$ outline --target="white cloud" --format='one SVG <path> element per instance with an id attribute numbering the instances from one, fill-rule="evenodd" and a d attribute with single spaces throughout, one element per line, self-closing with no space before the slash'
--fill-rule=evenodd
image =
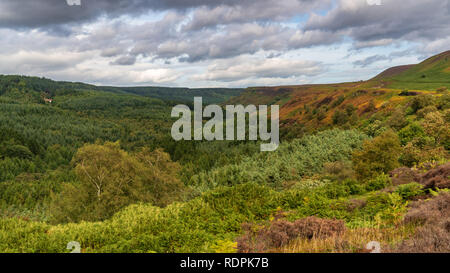
<path id="1" fill-rule="evenodd" d="M 222 81 L 227 82 L 246 79 L 267 78 L 291 78 L 301 76 L 314 76 L 323 71 L 319 63 L 311 61 L 293 60 L 278 58 L 262 59 L 241 57 L 225 61 L 217 62 L 210 66 L 205 74 L 193 76 L 194 80 Z"/>

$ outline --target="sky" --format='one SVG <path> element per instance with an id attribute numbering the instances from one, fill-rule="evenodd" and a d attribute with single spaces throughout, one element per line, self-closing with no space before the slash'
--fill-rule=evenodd
<path id="1" fill-rule="evenodd" d="M 45 77 L 57 80 L 77 81 L 101 85 L 134 86 L 236 87 L 294 85 L 314 83 L 330 83 L 365 80 L 392 66 L 417 63 L 433 55 L 450 49 L 450 0 L 86 0 L 0 0 L 0 74 L 14 74 Z"/>

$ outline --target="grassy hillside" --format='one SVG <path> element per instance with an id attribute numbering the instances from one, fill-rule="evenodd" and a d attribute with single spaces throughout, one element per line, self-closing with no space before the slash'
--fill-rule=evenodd
<path id="1" fill-rule="evenodd" d="M 447 51 L 432 57 L 419 64 L 415 65 L 392 68 L 382 73 L 372 80 L 378 82 L 383 86 L 398 89 L 416 89 L 433 90 L 443 87 L 450 88 L 450 51 Z"/>

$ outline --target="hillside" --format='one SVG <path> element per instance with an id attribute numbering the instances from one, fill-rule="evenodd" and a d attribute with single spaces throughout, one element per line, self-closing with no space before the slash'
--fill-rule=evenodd
<path id="1" fill-rule="evenodd" d="M 313 131 L 319 128 L 326 128 L 337 125 L 344 125 L 355 120 L 360 117 L 368 118 L 374 115 L 383 113 L 387 115 L 395 110 L 398 106 L 407 104 L 414 97 L 421 95 L 431 95 L 437 98 L 442 96 L 450 86 L 450 50 L 430 58 L 417 65 L 408 65 L 387 69 L 374 78 L 367 81 L 333 84 L 291 86 L 269 87 L 255 87 L 249 88 L 240 96 L 231 99 L 229 103 L 280 104 L 281 123 L 287 134 L 299 135 L 305 131 Z M 296 134 L 292 132 L 297 128 L 302 128 Z"/>
<path id="2" fill-rule="evenodd" d="M 220 103 L 240 94 L 244 90 L 236 88 L 232 89 L 222 88 L 199 88 L 195 89 L 185 88 L 151 87 L 123 87 L 97 86 L 83 83 L 56 81 L 44 78 L 13 75 L 0 75 L 0 96 L 12 96 L 23 101 L 27 101 L 39 102 L 44 95 L 48 97 L 62 96 L 71 94 L 74 95 L 78 93 L 96 91 L 100 93 L 104 92 L 123 95 L 134 95 L 162 100 L 173 103 L 184 103 L 189 104 L 193 103 L 193 97 L 201 95 L 206 103 Z"/>
<path id="3" fill-rule="evenodd" d="M 399 89 L 401 88 L 408 89 L 421 89 L 430 90 L 442 87 L 450 88 L 450 51 L 447 51 L 429 58 L 417 65 L 412 65 L 396 67 L 387 70 L 375 77 L 372 81 L 379 82 L 381 86 Z"/>

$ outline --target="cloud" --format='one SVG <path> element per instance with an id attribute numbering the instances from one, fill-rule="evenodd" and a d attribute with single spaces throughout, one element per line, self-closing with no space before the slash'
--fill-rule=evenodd
<path id="1" fill-rule="evenodd" d="M 0 73 L 4 73 L 7 74 L 14 71 L 22 71 L 22 73 L 35 74 L 39 74 L 42 72 L 51 72 L 63 70 L 71 67 L 75 64 L 79 63 L 93 55 L 85 53 L 61 52 L 54 52 L 56 53 L 49 52 L 27 51 L 19 51 L 13 54 L 4 55 L 0 54 L 0 59 L 9 61 L 5 62 L 0 62 Z"/>
<path id="2" fill-rule="evenodd" d="M 317 75 L 323 71 L 320 63 L 311 61 L 294 60 L 290 60 L 278 58 L 273 58 L 264 60 L 252 58 L 244 58 L 242 57 L 217 63 L 209 67 L 207 73 L 194 76 L 193 79 L 196 80 L 220 81 L 225 82 L 235 81 L 252 78 L 287 78 L 303 76 L 313 76 Z"/>
<path id="3" fill-rule="evenodd" d="M 193 12 L 191 20 L 183 27 L 185 31 L 199 30 L 199 29 L 237 23 L 245 23 L 257 21 L 261 21 L 265 22 L 270 21 L 280 21 L 288 19 L 294 16 L 298 16 L 302 14 L 307 14 L 312 10 L 324 8 L 330 5 L 332 1 L 326 0 L 260 0 L 256 1 L 243 1 L 242 3 L 234 5 L 221 5 L 213 7 L 209 6 L 203 6 L 197 9 Z"/>
<path id="4" fill-rule="evenodd" d="M 382 55 L 374 55 L 369 57 L 368 57 L 364 59 L 353 62 L 353 63 L 355 66 L 366 67 L 376 62 L 385 60 L 389 60 L 390 58 L 386 56 Z"/>
<path id="5" fill-rule="evenodd" d="M 67 0 L 2 0 L 0 3 L 0 27 L 15 28 L 40 28 L 65 24 L 71 24 L 95 20 L 102 16 L 113 18 L 119 17 L 123 15 L 135 15 L 144 14 L 150 11 L 165 11 L 169 10 L 182 11 L 187 11 L 194 8 L 213 9 L 220 7 L 223 9 L 234 8 L 241 11 L 249 11 L 251 7 L 257 7 L 261 10 L 271 9 L 278 10 L 278 13 L 282 15 L 286 12 L 286 8 L 304 8 L 318 6 L 317 2 L 330 2 L 327 0 L 262 0 L 257 4 L 252 0 L 145 0 L 87 0 L 81 1 L 81 5 L 68 5 Z M 272 12 L 266 13 L 267 18 L 275 13 Z M 276 6 L 282 6 L 281 10 Z M 240 17 L 246 16 L 242 13 Z"/>
<path id="6" fill-rule="evenodd" d="M 190 32 L 185 32 L 179 29 L 178 18 L 177 14 L 169 13 L 159 21 L 137 25 L 131 25 L 101 26 L 97 29 L 93 30 L 91 34 L 79 41 L 82 45 L 78 50 L 89 50 L 97 48 L 103 48 L 101 56 L 106 57 L 114 57 L 121 56 L 120 61 L 128 60 L 126 64 L 132 64 L 131 60 L 141 56 L 167 60 L 176 59 L 182 62 L 193 63 L 213 59 L 225 59 L 247 54 L 254 54 L 260 51 L 274 51 L 285 52 L 290 50 L 315 46 L 332 44 L 341 39 L 339 35 L 332 33 L 313 30 L 304 32 L 296 28 L 284 26 L 279 23 L 264 24 L 255 22 L 242 24 L 234 24 L 223 26 L 220 30 L 206 29 Z"/>
<path id="7" fill-rule="evenodd" d="M 385 46 L 393 43 L 395 41 L 392 39 L 377 39 L 379 40 L 365 41 L 356 41 L 354 46 L 356 50 L 357 49 L 361 49 L 365 48 L 374 47 Z"/>
<path id="8" fill-rule="evenodd" d="M 136 60 L 136 56 L 128 55 L 127 56 L 123 56 L 119 58 L 113 62 L 111 63 L 115 65 L 120 65 L 127 66 L 135 64 Z"/>
<path id="9" fill-rule="evenodd" d="M 368 5 L 366 0 L 340 0 L 338 4 L 333 10 L 324 15 L 313 14 L 308 21 L 305 27 L 306 30 L 317 30 L 339 32 L 354 39 L 357 47 L 386 45 L 399 39 L 413 41 L 418 41 L 431 40 L 442 37 L 446 37 L 450 35 L 450 24 L 448 24 L 450 17 L 450 0 L 423 0 L 419 1 L 411 0 L 404 0 L 400 2 L 395 0 L 383 0 L 381 5 Z"/>

